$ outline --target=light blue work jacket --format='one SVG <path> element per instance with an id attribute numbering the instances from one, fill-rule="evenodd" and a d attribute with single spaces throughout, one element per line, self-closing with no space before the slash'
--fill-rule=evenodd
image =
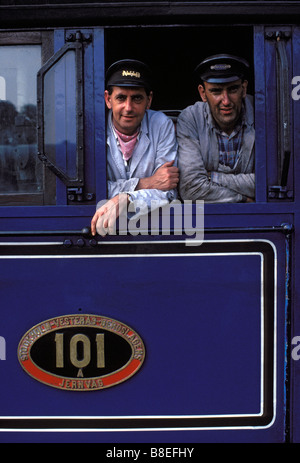
<path id="1" fill-rule="evenodd" d="M 136 190 L 139 179 L 152 176 L 158 168 L 167 162 L 174 160 L 176 165 L 177 159 L 177 144 L 173 122 L 164 114 L 160 112 L 151 110 L 147 110 L 141 124 L 141 128 L 138 140 L 133 152 L 130 162 L 126 168 L 124 160 L 111 125 L 111 111 L 109 111 L 107 129 L 107 167 L 108 189 L 108 198 L 111 198 L 122 192 L 129 194 L 132 201 L 139 200 L 143 200 L 150 207 L 153 200 L 158 201 L 162 204 L 166 204 L 177 198 L 177 190 L 164 191 L 156 189 L 144 190 L 146 189 Z"/>

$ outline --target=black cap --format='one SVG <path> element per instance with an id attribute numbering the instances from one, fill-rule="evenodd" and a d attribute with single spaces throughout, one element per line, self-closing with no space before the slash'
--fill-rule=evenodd
<path id="1" fill-rule="evenodd" d="M 106 87 L 114 86 L 125 87 L 142 87 L 148 90 L 152 90 L 152 83 L 151 72 L 148 66 L 144 63 L 140 61 L 129 59 L 125 59 L 116 62 L 111 65 L 107 71 L 106 76 Z"/>
<path id="2" fill-rule="evenodd" d="M 211 83 L 223 83 L 232 82 L 236 80 L 242 79 L 246 76 L 249 69 L 249 63 L 244 59 L 233 55 L 227 54 L 221 54 L 217 55 L 214 55 L 206 58 L 196 67 L 195 72 L 199 78 L 203 81 Z"/>

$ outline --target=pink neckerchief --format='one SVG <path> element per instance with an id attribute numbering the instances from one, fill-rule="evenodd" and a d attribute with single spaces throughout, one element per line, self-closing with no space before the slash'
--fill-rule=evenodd
<path id="1" fill-rule="evenodd" d="M 137 138 L 139 134 L 139 130 L 138 128 L 137 132 L 132 135 L 126 135 L 120 132 L 113 126 L 114 129 L 117 135 L 120 146 L 124 159 L 127 161 L 131 158 L 134 148 L 137 142 Z"/>

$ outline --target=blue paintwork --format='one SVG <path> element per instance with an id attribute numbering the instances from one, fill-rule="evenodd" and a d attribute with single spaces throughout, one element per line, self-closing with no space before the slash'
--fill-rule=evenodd
<path id="1" fill-rule="evenodd" d="M 2 304 L 13 307 L 3 318 L 6 327 L 5 334 L 8 345 L 8 360 L 4 366 L 10 367 L 2 381 L 1 410 L 4 415 L 12 415 L 22 410 L 25 415 L 72 415 L 75 403 L 78 415 L 166 415 L 223 414 L 260 413 L 260 256 L 228 257 L 217 256 L 196 258 L 182 257 L 116 258 L 98 259 L 14 260 L 5 262 L 7 280 L 2 280 L 5 289 L 1 295 Z M 70 393 L 62 394 L 26 377 L 12 360 L 15 356 L 15 347 L 22 334 L 40 321 L 62 314 L 81 312 L 108 316 L 127 323 L 138 330 L 146 345 L 146 363 L 140 373 L 122 385 L 97 394 L 87 394 L 83 397 Z M 7 399 L 11 383 L 18 385 L 22 382 L 23 394 L 18 396 L 12 405 Z M 7 289 L 13 284 L 15 273 L 28 276 L 22 277 L 15 297 Z M 165 276 L 158 286 L 156 277 L 158 268 L 165 268 Z M 20 299 L 27 316 L 15 323 L 20 309 Z M 112 277 L 117 268 L 119 273 L 115 276 L 114 293 L 109 290 Z M 218 280 L 219 292 L 215 293 L 215 267 L 218 267 Z M 36 400 L 23 403 L 23 395 L 34 395 Z M 190 276 L 183 289 L 181 285 L 182 273 Z M 62 280 L 59 291 L 55 290 L 58 274 Z M 236 281 L 239 291 L 232 292 L 232 281 Z M 201 286 L 201 293 L 196 292 L 194 288 L 197 284 Z M 134 401 L 127 401 L 130 395 L 134 396 Z M 49 400 L 45 402 L 45 394 L 49 395 Z M 222 383 L 222 395 L 218 388 Z M 181 314 L 184 306 L 186 315 Z"/>

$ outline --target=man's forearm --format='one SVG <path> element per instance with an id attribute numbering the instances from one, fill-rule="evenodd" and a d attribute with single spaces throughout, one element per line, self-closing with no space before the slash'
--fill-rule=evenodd
<path id="1" fill-rule="evenodd" d="M 143 178 L 139 179 L 139 181 L 135 189 L 137 190 L 146 189 L 153 189 L 154 187 L 152 179 L 152 177 L 145 177 L 147 178 Z"/>
<path id="2" fill-rule="evenodd" d="M 179 180 L 179 172 L 178 167 L 174 166 L 174 161 L 170 161 L 165 163 L 157 169 L 153 175 L 139 180 L 136 189 L 156 189 L 166 191 L 176 188 Z"/>
<path id="3" fill-rule="evenodd" d="M 211 176 L 211 180 L 238 193 L 251 198 L 255 198 L 255 174 L 253 173 L 246 174 L 242 173 L 234 175 L 235 174 L 228 174 L 220 172 L 212 172 Z"/>

